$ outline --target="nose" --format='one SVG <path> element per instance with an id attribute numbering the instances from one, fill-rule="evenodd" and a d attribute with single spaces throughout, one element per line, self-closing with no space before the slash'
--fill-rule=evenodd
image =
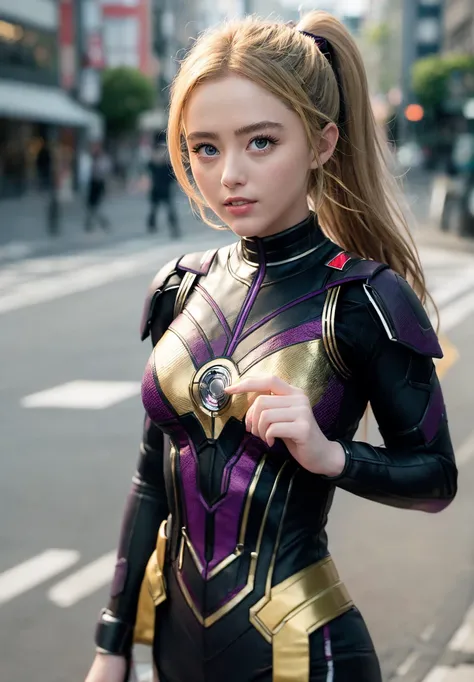
<path id="1" fill-rule="evenodd" d="M 236 153 L 231 155 L 227 155 L 221 177 L 221 184 L 227 188 L 231 189 L 237 186 L 241 186 L 246 184 L 246 177 L 243 166 L 242 161 L 238 159 Z"/>

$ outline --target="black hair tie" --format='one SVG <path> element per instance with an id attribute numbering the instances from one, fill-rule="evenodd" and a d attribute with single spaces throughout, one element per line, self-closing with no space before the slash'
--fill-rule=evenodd
<path id="1" fill-rule="evenodd" d="M 346 107 L 342 87 L 342 82 L 336 65 L 335 52 L 330 42 L 325 38 L 303 30 L 298 29 L 300 33 L 309 37 L 315 42 L 321 52 L 327 60 L 333 71 L 335 76 L 340 98 L 340 109 L 338 123 L 339 127 L 343 126 L 346 120 L 345 115 Z"/>

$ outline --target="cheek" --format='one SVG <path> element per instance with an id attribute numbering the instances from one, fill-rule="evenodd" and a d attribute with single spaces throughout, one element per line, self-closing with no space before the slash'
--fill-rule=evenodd
<path id="1" fill-rule="evenodd" d="M 285 153 L 280 155 L 275 155 L 270 164 L 265 168 L 265 177 L 269 187 L 276 188 L 285 188 L 287 194 L 291 188 L 300 188 L 308 173 L 308 164 L 306 155 L 298 152 L 293 153 L 285 151 Z"/>
<path id="2" fill-rule="evenodd" d="M 207 200 L 213 196 L 219 188 L 217 169 L 217 163 L 200 163 L 199 161 L 191 162 L 191 169 L 192 175 L 197 186 L 201 193 Z"/>

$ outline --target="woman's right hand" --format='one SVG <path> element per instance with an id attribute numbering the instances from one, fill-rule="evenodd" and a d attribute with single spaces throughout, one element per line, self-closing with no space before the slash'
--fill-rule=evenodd
<path id="1" fill-rule="evenodd" d="M 97 653 L 87 676 L 85 682 L 125 682 L 125 677 L 127 670 L 127 660 L 122 656 Z"/>

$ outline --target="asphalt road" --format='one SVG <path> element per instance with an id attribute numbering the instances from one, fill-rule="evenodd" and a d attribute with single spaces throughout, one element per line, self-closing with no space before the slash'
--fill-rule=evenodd
<path id="1" fill-rule="evenodd" d="M 138 327 L 144 293 L 155 270 L 173 255 L 227 240 L 226 235 L 196 234 L 193 242 L 171 244 L 142 240 L 73 255 L 21 260 L 0 266 L 0 400 L 2 420 L 2 474 L 0 478 L 0 677 L 3 682 L 66 682 L 83 680 L 93 656 L 93 630 L 97 614 L 106 599 L 123 504 L 137 459 L 142 417 L 138 387 L 150 347 L 139 342 Z M 424 244 L 422 250 L 429 281 L 439 302 L 447 362 L 440 366 L 454 443 L 461 456 L 459 497 L 440 516 L 393 510 L 337 492 L 329 526 L 332 551 L 344 580 L 367 620 L 380 654 L 385 680 L 419 681 L 437 658 L 474 597 L 474 495 L 474 449 L 471 392 L 474 376 L 473 362 L 474 256 Z"/>

